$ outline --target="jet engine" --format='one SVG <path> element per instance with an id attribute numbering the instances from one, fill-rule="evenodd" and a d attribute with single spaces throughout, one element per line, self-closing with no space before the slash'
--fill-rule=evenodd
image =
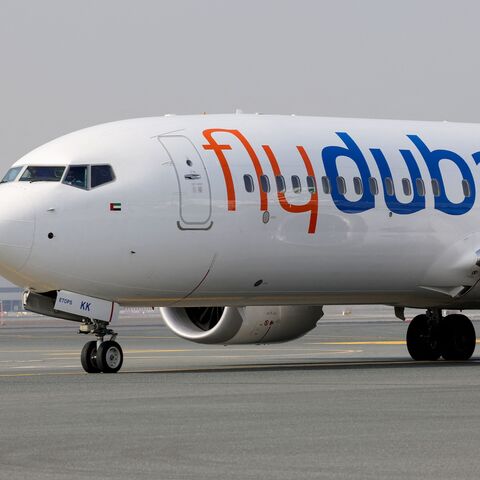
<path id="1" fill-rule="evenodd" d="M 262 344 L 289 341 L 301 337 L 314 328 L 323 314 L 322 306 L 246 306 L 244 307 L 164 307 L 160 309 L 166 324 L 174 333 L 183 338 L 197 343 L 208 344 Z"/>

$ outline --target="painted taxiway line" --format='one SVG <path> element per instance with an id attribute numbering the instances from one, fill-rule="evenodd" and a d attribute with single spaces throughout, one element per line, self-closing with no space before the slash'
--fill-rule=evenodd
<path id="1" fill-rule="evenodd" d="M 201 354 L 208 352 L 217 352 L 221 349 L 226 349 L 230 347 L 232 352 L 237 351 L 265 352 L 266 351 L 280 352 L 291 351 L 303 351 L 318 352 L 318 350 L 313 348 L 308 349 L 304 346 L 312 345 L 333 346 L 390 345 L 406 345 L 406 342 L 402 340 L 384 340 L 376 341 L 370 340 L 366 341 L 314 342 L 307 342 L 302 344 L 297 347 L 287 347 L 283 346 L 274 348 L 268 347 L 261 345 L 255 345 L 252 347 L 242 347 L 237 345 L 227 346 L 220 345 L 216 348 L 210 348 L 200 347 L 193 349 L 125 349 L 123 354 L 160 353 L 176 353 L 197 352 Z M 41 350 L 25 350 L 21 349 L 17 350 L 0 350 L 0 354 L 19 353 L 38 353 L 50 356 L 62 356 L 79 355 L 81 348 L 77 350 L 61 350 L 47 351 L 47 349 Z M 476 343 L 480 343 L 479 339 Z"/>
<path id="2" fill-rule="evenodd" d="M 384 367 L 407 366 L 417 367 L 426 366 L 435 366 L 439 368 L 446 366 L 453 365 L 476 366 L 480 363 L 480 359 L 466 361 L 425 361 L 403 360 L 381 361 L 383 360 L 367 361 L 354 361 L 350 362 L 340 361 L 314 362 L 292 363 L 273 363 L 211 366 L 199 367 L 178 367 L 159 369 L 124 370 L 116 374 L 121 376 L 135 374 L 158 374 L 181 373 L 213 373 L 223 371 L 240 372 L 254 370 L 265 370 L 265 371 L 278 369 L 287 370 L 298 369 L 345 368 L 368 367 Z M 92 375 L 79 370 L 76 372 L 42 372 L 8 373 L 1 373 L 0 378 L 19 377 L 62 376 L 87 376 Z M 64 367 L 74 368 L 73 365 Z"/>
<path id="3" fill-rule="evenodd" d="M 263 358 L 275 358 L 282 357 L 280 358 L 305 357 L 311 357 L 313 353 L 283 354 L 279 352 L 278 354 L 273 353 L 271 354 L 239 355 L 201 355 L 201 359 L 240 359 Z M 316 353 L 323 355 L 340 355 L 358 353 L 362 353 L 364 350 L 335 350 L 331 351 L 321 351 Z M 125 358 L 139 360 L 153 359 L 172 358 L 165 356 L 133 356 L 125 355 Z M 187 356 L 180 356 L 174 358 L 185 359 L 192 359 L 199 356 L 189 355 Z"/>
<path id="4" fill-rule="evenodd" d="M 52 367 L 49 365 L 15 365 L 7 367 L 10 369 L 48 369 Z M 74 368 L 78 369 L 79 365 L 77 364 L 73 364 L 75 365 L 56 365 L 55 368 Z"/>
<path id="5" fill-rule="evenodd" d="M 125 370 L 117 373 L 116 375 L 140 374 L 145 374 L 154 373 L 158 374 L 167 373 L 212 373 L 220 371 L 236 371 L 259 370 L 284 369 L 307 368 L 344 367 L 367 366 L 386 366 L 416 364 L 434 363 L 436 362 L 417 362 L 413 361 L 389 362 L 353 362 L 349 363 L 337 362 L 307 363 L 297 363 L 291 364 L 285 363 L 263 364 L 253 364 L 226 366 L 194 367 L 189 368 L 181 367 L 175 368 L 153 369 Z M 76 372 L 42 372 L 8 373 L 0 374 L 0 378 L 17 377 L 61 376 L 69 375 L 85 376 L 93 374 L 88 374 L 82 371 Z"/>
<path id="6" fill-rule="evenodd" d="M 4 373 L 0 374 L 0 378 L 7 378 L 28 377 L 34 377 L 57 376 L 79 376 L 90 375 L 85 372 L 78 371 L 76 372 L 42 372 L 8 373 Z M 78 369 L 78 364 L 77 367 Z"/>
<path id="7" fill-rule="evenodd" d="M 325 368 L 362 367 L 376 367 L 403 366 L 407 365 L 412 366 L 423 366 L 428 365 L 441 367 L 456 364 L 471 366 L 480 363 L 480 359 L 465 361 L 430 361 L 398 360 L 384 361 L 380 360 L 368 361 L 336 361 L 316 362 L 294 363 L 278 363 L 256 364 L 232 365 L 187 368 L 183 367 L 176 368 L 154 369 L 151 370 L 147 369 L 119 372 L 122 374 L 143 373 L 186 373 L 205 372 L 206 373 L 220 371 L 238 371 L 253 370 L 290 369 L 306 368 L 307 369 Z"/>
<path id="8" fill-rule="evenodd" d="M 329 353 L 329 350 L 320 350 L 316 348 L 277 348 L 277 349 L 257 347 L 253 349 L 244 349 L 234 348 L 230 349 L 226 348 L 208 349 L 204 348 L 192 349 L 126 349 L 123 351 L 125 356 L 132 358 L 131 355 L 140 354 L 171 353 L 191 353 L 191 356 L 200 356 L 205 357 L 212 356 L 208 353 L 217 353 L 221 351 L 228 351 L 231 353 L 226 356 L 232 356 L 237 352 L 252 352 L 250 356 L 260 356 L 266 354 L 263 352 L 272 352 L 272 354 L 277 355 L 288 356 L 289 354 L 284 352 L 295 351 L 300 351 L 299 355 L 321 353 Z M 44 355 L 50 358 L 55 357 L 79 356 L 79 351 L 75 350 L 76 351 L 62 352 L 44 352 Z M 348 352 L 354 353 L 358 350 L 344 350 Z M 337 344 L 333 346 L 340 346 Z"/>
<path id="9" fill-rule="evenodd" d="M 132 353 L 134 354 L 143 353 L 178 353 L 193 352 L 198 350 L 184 349 L 134 349 L 132 350 L 123 350 L 125 356 L 126 356 Z M 80 351 L 79 349 L 78 351 L 60 352 L 52 352 L 44 353 L 44 355 L 49 356 L 60 356 L 64 357 L 73 356 L 78 356 Z"/>
<path id="10" fill-rule="evenodd" d="M 13 350 L 0 350 L 0 354 L 28 353 L 53 354 L 57 355 L 58 354 L 69 354 L 74 352 L 71 350 L 64 350 L 52 351 L 55 353 L 51 353 L 46 347 L 45 349 L 39 350 L 40 349 L 30 350 L 19 349 Z M 75 353 L 79 354 L 81 349 L 80 349 Z"/>
<path id="11" fill-rule="evenodd" d="M 406 345 L 406 340 L 382 340 L 376 341 L 367 340 L 363 341 L 353 341 L 331 342 L 309 342 L 305 345 L 345 345 L 343 346 L 352 345 Z M 480 344 L 480 339 L 476 339 L 476 344 Z"/>
<path id="12" fill-rule="evenodd" d="M 162 359 L 171 359 L 171 356 L 163 355 L 150 355 L 153 353 L 167 353 L 190 352 L 196 352 L 191 355 L 185 355 L 175 356 L 175 358 L 181 359 L 196 358 L 200 357 L 203 359 L 246 359 L 263 357 L 268 358 L 280 357 L 284 358 L 291 357 L 310 357 L 315 353 L 323 355 L 341 355 L 348 354 L 361 353 L 364 351 L 359 349 L 325 350 L 312 350 L 299 353 L 282 353 L 282 351 L 261 354 L 255 353 L 248 355 L 237 355 L 233 349 L 230 354 L 220 355 L 205 355 L 204 352 L 196 350 L 155 350 L 143 350 L 129 351 L 125 352 L 125 357 L 131 360 Z M 12 364 L 29 364 L 37 362 L 56 361 L 64 361 L 69 357 L 77 357 L 79 352 L 74 352 L 66 354 L 59 355 L 48 353 L 44 355 L 48 358 L 42 359 L 18 360 L 1 360 L 0 362 L 10 368 Z M 146 355 L 138 355 L 144 353 Z"/>
<path id="13" fill-rule="evenodd" d="M 323 342 L 308 342 L 303 345 L 406 345 L 406 340 L 357 340 L 355 341 Z M 60 336 L 53 337 L 49 335 L 39 336 L 13 335 L 0 335 L 0 337 L 4 337 L 30 339 L 36 339 L 48 337 L 50 339 L 54 338 L 61 339 L 70 337 L 70 335 Z M 145 336 L 139 337 L 126 335 L 122 335 L 122 338 L 131 338 L 148 340 L 155 339 L 171 339 L 177 337 L 149 337 Z M 36 353 L 36 350 L 16 350 L 12 351 L 6 350 L 0 350 L 0 353 Z M 480 339 L 477 339 L 476 343 L 480 345 Z"/>
<path id="14" fill-rule="evenodd" d="M 343 346 L 352 345 L 406 345 L 406 341 L 402 340 L 388 340 L 372 341 L 353 341 L 331 342 L 310 342 L 306 345 L 345 345 Z"/>

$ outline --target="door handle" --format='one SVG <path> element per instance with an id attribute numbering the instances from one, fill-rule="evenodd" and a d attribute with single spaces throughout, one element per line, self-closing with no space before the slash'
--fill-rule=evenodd
<path id="1" fill-rule="evenodd" d="M 196 180 L 201 178 L 202 177 L 198 174 L 185 174 L 184 177 L 185 179 L 190 180 Z"/>

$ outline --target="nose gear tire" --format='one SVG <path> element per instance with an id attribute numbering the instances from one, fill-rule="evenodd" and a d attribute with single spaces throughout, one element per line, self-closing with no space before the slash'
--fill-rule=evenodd
<path id="1" fill-rule="evenodd" d="M 103 341 L 97 351 L 96 360 L 99 369 L 104 373 L 115 373 L 119 371 L 123 363 L 123 352 L 120 345 L 117 342 L 109 340 L 110 341 Z"/>
<path id="2" fill-rule="evenodd" d="M 99 373 L 100 371 L 96 361 L 97 349 L 97 341 L 88 341 L 84 346 L 81 352 L 81 363 L 84 370 L 88 373 Z"/>

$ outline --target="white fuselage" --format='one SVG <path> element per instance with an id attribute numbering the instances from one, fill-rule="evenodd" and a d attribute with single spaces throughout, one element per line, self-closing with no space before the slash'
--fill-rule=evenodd
<path id="1" fill-rule="evenodd" d="M 14 166 L 64 166 L 75 165 L 110 164 L 116 180 L 87 190 L 60 181 L 13 181 L 0 185 L 0 273 L 18 285 L 42 292 L 62 289 L 130 305 L 173 306 L 210 305 L 307 305 L 345 303 L 381 303 L 401 306 L 474 308 L 480 306 L 480 293 L 475 287 L 480 276 L 476 251 L 480 250 L 480 215 L 476 193 L 479 186 L 480 125 L 463 124 L 255 115 L 206 115 L 137 119 L 103 125 L 76 132 L 49 143 L 20 159 Z M 268 176 L 270 192 L 262 192 L 262 175 Z"/>

